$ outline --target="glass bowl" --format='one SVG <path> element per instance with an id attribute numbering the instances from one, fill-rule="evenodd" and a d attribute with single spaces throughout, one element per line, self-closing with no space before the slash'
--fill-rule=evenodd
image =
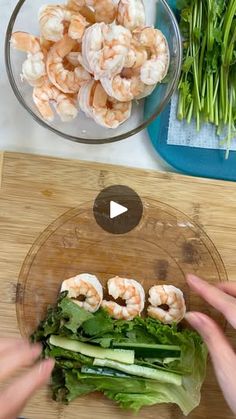
<path id="1" fill-rule="evenodd" d="M 22 64 L 25 58 L 25 54 L 15 50 L 11 46 L 10 41 L 12 33 L 16 31 L 23 31 L 38 35 L 39 31 L 38 16 L 38 10 L 42 4 L 42 0 L 20 0 L 14 10 L 7 29 L 5 44 L 5 55 L 7 71 L 10 83 L 15 94 L 19 101 L 38 123 L 57 134 L 65 138 L 76 142 L 92 144 L 100 144 L 118 141 L 126 138 L 137 133 L 143 129 L 157 117 L 163 110 L 168 103 L 177 86 L 181 68 L 182 55 L 181 38 L 177 22 L 173 13 L 165 0 L 144 0 L 147 17 L 147 25 L 153 25 L 162 31 L 166 37 L 169 45 L 170 53 L 170 65 L 168 73 L 163 83 L 158 84 L 156 88 L 148 98 L 133 102 L 132 114 L 129 120 L 122 124 L 116 129 L 107 129 L 96 124 L 93 120 L 86 117 L 83 112 L 79 112 L 78 117 L 71 122 L 62 122 L 57 115 L 52 123 L 44 121 L 38 112 L 33 102 L 32 95 L 32 87 L 21 80 L 21 72 Z M 63 1 L 54 0 L 50 0 L 49 3 L 53 4 L 63 3 Z"/>

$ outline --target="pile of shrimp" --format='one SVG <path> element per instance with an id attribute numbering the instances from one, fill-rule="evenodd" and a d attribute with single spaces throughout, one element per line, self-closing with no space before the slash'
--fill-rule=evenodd
<path id="1" fill-rule="evenodd" d="M 53 103 L 56 111 L 62 121 L 72 121 L 81 109 L 87 116 L 103 127 L 115 129 L 130 118 L 132 109 L 132 101 L 140 99 L 150 95 L 155 88 L 166 76 L 169 66 L 169 48 L 165 37 L 161 31 L 152 27 L 146 26 L 146 16 L 143 0 L 67 0 L 66 4 L 50 5 L 45 5 L 40 8 L 38 18 L 40 33 L 37 37 L 25 32 L 16 32 L 12 34 L 11 43 L 13 47 L 27 54 L 27 59 L 23 62 L 21 78 L 29 83 L 33 88 L 33 99 L 36 106 L 43 119 L 52 122 L 55 116 L 50 104 Z"/>
<path id="2" fill-rule="evenodd" d="M 81 307 L 90 312 L 94 313 L 102 306 L 112 318 L 116 319 L 131 320 L 138 316 L 143 312 L 145 305 L 145 293 L 141 284 L 137 281 L 133 279 L 122 278 L 117 276 L 108 280 L 107 285 L 108 294 L 114 299 L 110 300 L 103 299 L 103 288 L 99 280 L 96 276 L 89 274 L 81 274 L 66 280 L 62 282 L 61 292 L 68 291 L 67 297 L 71 299 Z M 186 311 L 185 301 L 182 291 L 172 285 L 155 285 L 150 288 L 148 302 L 150 303 L 147 308 L 147 315 L 165 324 L 178 323 L 184 318 Z M 122 300 L 123 304 L 119 304 L 118 298 Z"/>

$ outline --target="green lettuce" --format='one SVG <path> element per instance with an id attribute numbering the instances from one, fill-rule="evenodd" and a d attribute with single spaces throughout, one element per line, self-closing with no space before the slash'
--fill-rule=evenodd
<path id="1" fill-rule="evenodd" d="M 56 362 L 52 377 L 52 386 L 53 399 L 59 402 L 68 403 L 77 397 L 97 391 L 103 392 L 108 398 L 113 400 L 123 408 L 139 411 L 142 407 L 162 403 L 176 403 L 182 411 L 186 415 L 199 404 L 201 387 L 205 377 L 207 353 L 206 347 L 197 333 L 188 329 L 182 329 L 176 325 L 165 325 L 148 317 L 144 318 L 138 317 L 131 321 L 112 320 L 102 308 L 92 315 L 67 298 L 67 293 L 62 293 L 55 307 L 49 309 L 46 317 L 32 336 L 34 342 L 40 341 L 43 345 L 43 356 L 55 358 Z M 70 338 L 107 348 L 112 346 L 113 341 L 122 343 L 135 344 L 140 343 L 151 344 L 178 345 L 181 349 L 181 357 L 172 359 L 160 359 L 135 357 L 135 364 L 177 373 L 182 376 L 182 385 L 179 386 L 133 376 L 125 378 L 115 376 L 93 375 L 81 372 L 81 368 L 85 366 L 92 366 L 94 359 L 90 357 L 54 346 L 49 343 L 49 339 L 52 334 Z"/>
<path id="2" fill-rule="evenodd" d="M 177 386 L 170 384 L 159 383 L 153 380 L 143 379 L 138 377 L 134 379 L 92 376 L 90 375 L 82 374 L 76 370 L 72 370 L 68 371 L 62 370 L 60 375 L 64 375 L 65 379 L 61 389 L 57 389 L 54 383 L 54 400 L 60 400 L 61 393 L 65 395 L 63 402 L 67 403 L 80 396 L 96 391 L 102 391 L 108 398 L 113 400 L 119 404 L 122 408 L 131 409 L 137 412 L 144 406 L 149 406 L 161 403 L 173 403 L 177 404 L 185 415 L 188 415 L 195 407 L 199 405 L 200 399 L 200 389 L 203 377 L 201 376 L 202 366 L 198 372 L 198 363 L 197 361 L 191 380 L 184 376 L 184 382 L 182 386 Z M 199 362 L 204 362 L 206 357 L 206 351 L 204 351 L 203 357 L 199 356 Z"/>

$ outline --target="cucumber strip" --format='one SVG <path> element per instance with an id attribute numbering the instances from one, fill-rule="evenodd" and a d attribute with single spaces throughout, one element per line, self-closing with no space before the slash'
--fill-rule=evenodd
<path id="1" fill-rule="evenodd" d="M 101 376 L 110 377 L 125 378 L 129 378 L 133 379 L 134 377 L 125 373 L 111 368 L 99 367 L 92 367 L 82 366 L 81 369 L 81 373 L 89 375 Z"/>
<path id="2" fill-rule="evenodd" d="M 169 367 L 169 364 L 158 363 L 148 362 L 144 360 L 142 360 L 136 359 L 135 364 L 138 365 L 154 369 L 161 371 L 169 372 L 178 374 L 182 376 L 189 372 L 189 371 L 184 370 L 182 367 L 177 368 L 179 367 L 173 368 L 174 367 Z"/>
<path id="3" fill-rule="evenodd" d="M 134 350 L 107 349 L 97 346 L 70 339 L 54 335 L 51 335 L 49 340 L 50 344 L 65 349 L 80 353 L 87 356 L 94 358 L 109 359 L 127 364 L 134 364 Z"/>
<path id="4" fill-rule="evenodd" d="M 99 366 L 111 368 L 119 370 L 131 375 L 133 375 L 158 381 L 159 382 L 174 384 L 181 387 L 182 381 L 181 376 L 175 373 L 163 371 L 159 371 L 159 370 L 141 366 L 135 364 L 131 365 L 125 365 L 115 361 L 107 360 L 95 359 L 93 363 L 94 366 Z"/>
<path id="5" fill-rule="evenodd" d="M 141 343 L 136 343 L 122 342 L 124 343 L 117 342 L 113 342 L 112 346 L 113 348 L 128 349 L 133 350 L 135 351 L 135 355 L 136 357 L 159 358 L 180 358 L 181 354 L 181 350 L 180 346 L 174 345 L 149 344 Z"/>

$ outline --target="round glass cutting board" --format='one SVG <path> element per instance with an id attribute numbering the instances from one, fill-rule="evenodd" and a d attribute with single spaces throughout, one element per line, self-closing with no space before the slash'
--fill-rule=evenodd
<path id="1" fill-rule="evenodd" d="M 129 233 L 121 235 L 113 235 L 106 232 L 97 225 L 92 210 L 92 203 L 84 204 L 67 212 L 53 222 L 37 239 L 25 259 L 19 277 L 20 296 L 17 303 L 17 315 L 21 334 L 28 337 L 44 317 L 48 306 L 55 303 L 63 280 L 81 273 L 91 273 L 98 277 L 104 288 L 104 293 L 106 297 L 106 281 L 115 275 L 138 280 L 144 288 L 147 301 L 149 288 L 155 284 L 172 284 L 182 289 L 184 293 L 188 310 L 200 310 L 210 315 L 221 323 L 223 318 L 209 306 L 199 297 L 188 288 L 185 279 L 186 273 L 193 273 L 204 278 L 211 284 L 228 279 L 219 253 L 206 233 L 187 216 L 178 210 L 160 202 L 148 199 L 143 199 L 144 210 L 142 219 L 139 225 Z"/>

